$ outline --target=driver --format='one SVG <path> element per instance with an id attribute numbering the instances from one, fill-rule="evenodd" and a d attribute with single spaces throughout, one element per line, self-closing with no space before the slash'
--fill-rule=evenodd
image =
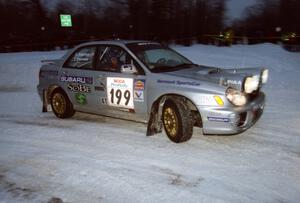
<path id="1" fill-rule="evenodd" d="M 117 57 L 111 57 L 110 61 L 111 59 L 111 65 L 113 70 L 117 70 L 118 68 L 118 61 Z"/>

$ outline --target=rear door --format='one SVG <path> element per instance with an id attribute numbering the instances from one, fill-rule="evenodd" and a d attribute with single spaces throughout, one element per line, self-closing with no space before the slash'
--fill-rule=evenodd
<path id="1" fill-rule="evenodd" d="M 78 49 L 70 56 L 63 66 L 59 72 L 60 80 L 60 86 L 64 89 L 72 103 L 75 109 L 81 111 L 88 111 L 88 112 L 92 111 L 93 105 L 93 97 L 94 75 L 95 73 L 94 68 L 95 60 L 95 56 L 97 52 L 97 46 L 87 46 Z"/>

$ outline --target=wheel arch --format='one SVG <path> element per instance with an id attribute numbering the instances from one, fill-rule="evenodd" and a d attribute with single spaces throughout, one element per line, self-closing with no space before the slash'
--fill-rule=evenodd
<path id="1" fill-rule="evenodd" d="M 198 110 L 196 106 L 192 100 L 186 96 L 180 94 L 172 93 L 167 93 L 169 94 L 164 94 L 160 96 L 153 102 L 151 107 L 157 102 L 158 102 L 164 99 L 164 98 L 167 99 L 172 98 L 172 97 L 176 99 L 176 98 L 179 99 L 185 100 L 188 104 L 191 110 L 199 111 Z"/>
<path id="2" fill-rule="evenodd" d="M 164 104 L 167 99 L 175 99 L 180 100 L 186 103 L 190 110 L 191 110 L 193 118 L 194 126 L 203 127 L 201 114 L 194 103 L 191 99 L 183 95 L 170 93 L 171 94 L 164 94 L 160 96 L 151 104 L 150 113 L 148 124 L 148 128 L 147 133 L 148 136 L 153 135 L 159 132 L 161 132 L 162 124 L 162 111 Z"/>
<path id="3" fill-rule="evenodd" d="M 51 98 L 51 97 L 53 93 L 55 90 L 59 90 L 63 92 L 67 95 L 68 99 L 70 99 L 68 94 L 67 93 L 63 88 L 58 85 L 50 85 L 46 90 L 46 94 L 47 102 L 49 105 Z"/>

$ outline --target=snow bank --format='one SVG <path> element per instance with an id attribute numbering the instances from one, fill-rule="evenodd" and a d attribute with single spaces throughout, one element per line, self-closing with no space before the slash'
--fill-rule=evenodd
<path id="1" fill-rule="evenodd" d="M 57 119 L 52 113 L 41 113 L 41 102 L 38 97 L 36 90 L 40 60 L 60 57 L 65 52 L 41 52 L 0 54 L 0 202 L 45 202 L 53 197 L 58 197 L 67 202 L 296 202 L 300 200 L 300 111 L 299 76 L 300 54 L 287 52 L 276 45 L 268 44 L 259 45 L 236 45 L 232 47 L 219 47 L 204 45 L 195 45 L 191 47 L 174 46 L 174 48 L 195 62 L 206 65 L 231 68 L 262 66 L 270 69 L 271 78 L 265 89 L 267 96 L 267 106 L 264 114 L 257 124 L 244 133 L 233 136 L 202 136 L 201 131 L 195 128 L 194 137 L 188 143 L 176 144 L 169 141 L 163 133 L 153 137 L 145 137 L 146 125 L 103 117 L 77 113 L 74 118 L 66 120 Z"/>

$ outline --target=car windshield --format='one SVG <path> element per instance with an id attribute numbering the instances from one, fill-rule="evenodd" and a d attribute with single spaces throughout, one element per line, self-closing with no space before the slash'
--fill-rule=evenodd
<path id="1" fill-rule="evenodd" d="M 169 48 L 165 47 L 158 43 L 144 42 L 146 43 L 133 43 L 127 44 L 127 47 L 144 63 L 151 72 L 166 72 L 179 70 L 193 67 L 194 64 L 186 58 L 182 56 L 173 50 Z"/>

